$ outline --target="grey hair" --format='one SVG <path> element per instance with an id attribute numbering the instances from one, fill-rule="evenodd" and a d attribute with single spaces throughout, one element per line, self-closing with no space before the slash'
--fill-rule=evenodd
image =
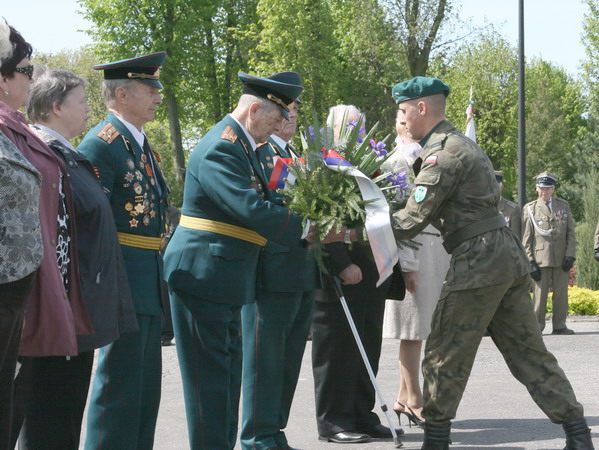
<path id="1" fill-rule="evenodd" d="M 356 106 L 352 105 L 343 105 L 343 104 L 334 106 L 329 109 L 329 113 L 327 119 L 327 123 L 331 123 L 332 120 L 334 120 L 333 124 L 335 129 L 336 128 L 340 127 L 343 120 L 347 114 L 347 122 L 350 122 L 353 117 L 357 120 L 361 118 L 362 122 L 365 122 L 365 117 L 362 113 Z"/>
<path id="2" fill-rule="evenodd" d="M 49 117 L 54 104 L 62 105 L 66 98 L 72 90 L 80 86 L 84 87 L 87 85 L 87 81 L 69 71 L 61 69 L 50 69 L 42 65 L 36 65 L 34 72 L 34 81 L 30 89 L 27 111 L 28 116 L 32 121 L 39 122 L 45 122 Z"/>
<path id="3" fill-rule="evenodd" d="M 248 107 L 250 104 L 255 102 L 259 103 L 262 108 L 264 108 L 265 112 L 269 113 L 279 107 L 275 103 L 267 99 L 250 94 L 242 94 L 239 101 L 239 106 Z"/>
<path id="4" fill-rule="evenodd" d="M 104 101 L 105 105 L 109 108 L 113 108 L 116 104 L 116 91 L 120 86 L 128 91 L 136 81 L 127 79 L 116 79 L 112 80 L 103 80 L 102 87 L 102 94 Z"/>

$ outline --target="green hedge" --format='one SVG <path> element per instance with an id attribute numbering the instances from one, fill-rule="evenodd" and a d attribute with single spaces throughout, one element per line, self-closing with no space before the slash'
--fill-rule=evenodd
<path id="1" fill-rule="evenodd" d="M 576 315 L 599 315 L 599 291 L 576 287 L 570 287 L 568 291 L 569 306 L 568 313 Z M 552 294 L 550 293 L 548 298 L 547 313 L 552 314 Z"/>

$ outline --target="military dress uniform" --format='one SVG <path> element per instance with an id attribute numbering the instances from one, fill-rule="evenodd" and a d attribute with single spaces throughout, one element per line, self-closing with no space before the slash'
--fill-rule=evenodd
<path id="1" fill-rule="evenodd" d="M 288 248 L 300 247 L 303 230 L 301 218 L 275 202 L 266 188 L 267 182 L 254 151 L 255 144 L 249 132 L 231 115 L 227 115 L 204 136 L 191 155 L 186 176 L 181 220 L 165 253 L 165 278 L 168 282 L 178 355 L 183 381 L 190 445 L 191 449 L 226 449 L 235 447 L 241 379 L 241 360 L 240 311 L 242 306 L 255 301 L 259 257 L 269 239 Z M 279 104 L 292 103 L 304 89 L 299 86 L 271 83 L 267 79 L 239 74 L 247 90 L 250 80 L 252 92 Z"/>
<path id="2" fill-rule="evenodd" d="M 167 187 L 156 157 L 146 139 L 140 144 L 122 119 L 110 111 L 105 119 L 89 131 L 77 149 L 91 161 L 109 200 L 115 221 L 139 328 L 138 332 L 123 335 L 117 341 L 99 349 L 98 364 L 90 399 L 87 423 L 86 449 L 152 449 L 161 392 L 161 326 L 162 304 L 161 285 L 163 266 L 160 250 L 165 231 L 165 213 L 167 206 Z M 155 71 L 167 54 L 160 53 L 95 67 L 106 71 L 112 64 L 129 72 Z M 141 78 L 140 81 L 158 80 Z"/>
<path id="3" fill-rule="evenodd" d="M 594 256 L 597 261 L 599 261 L 599 220 L 595 231 L 594 244 Z"/>
<path id="4" fill-rule="evenodd" d="M 508 200 L 501 196 L 498 205 L 498 211 L 505 219 L 507 225 L 521 240 L 522 234 L 522 218 L 519 206 L 515 203 Z M 500 186 L 503 186 L 503 173 L 500 171 L 495 171 L 495 177 Z"/>
<path id="5" fill-rule="evenodd" d="M 301 367 L 301 363 L 312 318 L 314 291 L 320 286 L 317 265 L 307 248 L 298 246 L 289 248 L 269 240 L 260 256 L 256 302 L 244 305 L 241 312 L 243 340 L 243 356 L 242 403 L 243 419 L 240 440 L 243 449 L 283 448 L 288 444 L 283 430 L 286 426 Z M 256 153 L 268 180 L 273 170 L 275 157 L 293 158 L 292 151 L 282 139 L 271 137 L 268 142 L 257 149 Z M 271 192 L 273 199 L 282 197 L 275 192 Z"/>
<path id="6" fill-rule="evenodd" d="M 410 239 L 431 223 L 441 232 L 446 250 L 451 254 L 450 265 L 432 321 L 432 329 L 426 344 L 423 366 L 425 400 L 423 414 L 426 420 L 424 448 L 448 448 L 450 427 L 466 385 L 479 344 L 487 328 L 514 376 L 525 385 L 535 401 L 553 422 L 586 429 L 583 436 L 590 438 L 583 416 L 583 409 L 576 399 L 571 386 L 553 355 L 546 350 L 529 298 L 528 262 L 523 248 L 515 234 L 507 227 L 503 216 L 498 214 L 499 186 L 495 179 L 490 161 L 481 149 L 444 119 L 431 129 L 422 140 L 422 167 L 415 180 L 415 187 L 405 208 L 393 214 L 392 223 L 396 239 Z M 417 77 L 394 86 L 392 94 L 401 109 L 404 101 L 441 93 L 448 95 L 449 87 L 437 79 Z"/>
<path id="7" fill-rule="evenodd" d="M 574 259 L 576 255 L 576 241 L 574 229 L 574 223 L 568 202 L 556 197 L 551 197 L 551 208 L 540 198 L 525 205 L 523 212 L 524 216 L 524 223 L 523 242 L 529 261 L 533 261 L 540 267 L 541 279 L 534 282 L 534 308 L 541 331 L 545 329 L 545 319 L 548 293 L 551 287 L 553 294 L 553 308 L 552 323 L 554 331 L 565 330 L 568 311 L 568 296 L 569 266 L 562 267 L 566 257 Z"/>
<path id="8" fill-rule="evenodd" d="M 519 206 L 513 202 L 510 201 L 501 196 L 498 203 L 498 210 L 501 215 L 503 215 L 507 225 L 514 233 L 521 240 L 522 232 L 522 220 Z"/>

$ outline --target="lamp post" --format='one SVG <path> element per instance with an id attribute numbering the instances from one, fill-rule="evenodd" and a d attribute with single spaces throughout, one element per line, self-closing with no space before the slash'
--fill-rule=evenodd
<path id="1" fill-rule="evenodd" d="M 519 103 L 518 108 L 518 199 L 521 210 L 526 203 L 526 152 L 525 129 L 525 66 L 524 43 L 524 0 L 519 0 L 519 92 L 518 99 Z"/>

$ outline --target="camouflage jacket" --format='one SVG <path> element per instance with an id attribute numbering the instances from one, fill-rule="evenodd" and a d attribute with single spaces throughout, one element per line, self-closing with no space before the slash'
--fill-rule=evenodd
<path id="1" fill-rule="evenodd" d="M 395 237 L 399 239 L 410 239 L 431 223 L 439 230 L 445 240 L 453 233 L 484 220 L 498 216 L 499 186 L 495 179 L 491 162 L 480 147 L 461 133 L 447 121 L 443 121 L 433 129 L 423 148 L 421 169 L 414 182 L 416 186 L 407 202 L 406 207 L 393 215 L 392 220 Z M 500 284 L 528 273 L 528 263 L 522 246 L 512 231 L 507 226 L 477 235 L 460 243 L 451 251 L 452 257 L 449 270 L 444 283 L 444 291 L 469 289 Z"/>

